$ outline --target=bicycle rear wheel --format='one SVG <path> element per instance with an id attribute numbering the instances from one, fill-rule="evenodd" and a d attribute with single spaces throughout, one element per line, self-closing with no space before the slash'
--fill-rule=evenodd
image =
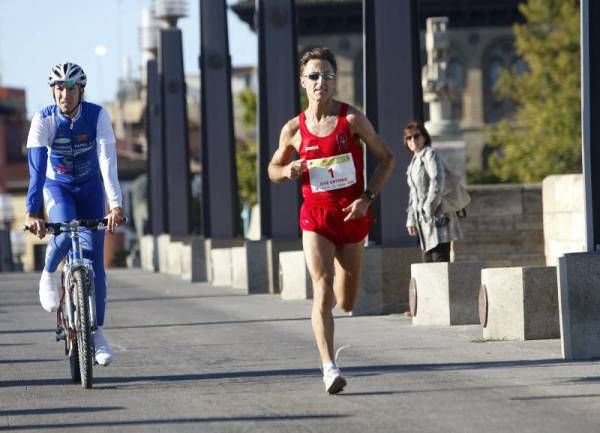
<path id="1" fill-rule="evenodd" d="M 93 380 L 93 368 L 92 333 L 90 315 L 88 294 L 90 289 L 89 284 L 90 279 L 85 270 L 81 269 L 75 269 L 73 273 L 74 288 L 76 293 L 76 306 L 79 319 L 79 328 L 77 334 L 77 343 L 80 375 L 82 387 L 91 389 Z"/>

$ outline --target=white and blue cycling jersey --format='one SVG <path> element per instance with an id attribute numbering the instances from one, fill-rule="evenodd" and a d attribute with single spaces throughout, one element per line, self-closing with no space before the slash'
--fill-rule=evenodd
<path id="1" fill-rule="evenodd" d="M 34 115 L 27 142 L 30 178 L 26 207 L 29 213 L 38 214 L 41 208 L 43 189 L 46 179 L 52 180 L 71 185 L 79 185 L 93 178 L 102 179 L 109 209 L 122 206 L 122 195 L 118 181 L 116 157 L 116 141 L 108 112 L 100 106 L 83 101 L 78 108 L 78 112 L 71 118 L 63 115 L 56 104 L 50 105 Z M 97 198 L 103 201 L 103 196 Z"/>

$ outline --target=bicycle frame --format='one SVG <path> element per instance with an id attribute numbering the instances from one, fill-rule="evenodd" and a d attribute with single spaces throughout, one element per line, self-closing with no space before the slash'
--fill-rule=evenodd
<path id="1" fill-rule="evenodd" d="M 60 231 L 69 233 L 71 240 L 71 248 L 68 253 L 63 269 L 63 291 L 65 299 L 64 305 L 68 306 L 66 313 L 68 328 L 64 331 L 74 332 L 80 330 L 80 324 L 77 312 L 72 308 L 75 303 L 73 297 L 71 277 L 74 270 L 82 268 L 86 277 L 90 279 L 90 284 L 91 290 L 88 294 L 89 300 L 90 311 L 89 311 L 92 330 L 96 331 L 96 315 L 94 286 L 93 281 L 94 274 L 91 260 L 83 258 L 83 248 L 80 239 L 80 222 L 75 219 L 70 222 L 61 224 Z M 58 323 L 64 328 L 64 324 Z"/>

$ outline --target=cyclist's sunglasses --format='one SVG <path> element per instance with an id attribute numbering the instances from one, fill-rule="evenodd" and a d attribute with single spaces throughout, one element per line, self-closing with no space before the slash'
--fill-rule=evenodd
<path id="1" fill-rule="evenodd" d="M 78 81 L 74 80 L 65 80 L 63 81 L 55 81 L 53 86 L 57 87 L 60 91 L 63 87 L 70 90 L 76 87 Z"/>
<path id="2" fill-rule="evenodd" d="M 321 77 L 326 81 L 333 80 L 336 76 L 336 74 L 332 72 L 312 72 L 308 74 L 303 76 L 305 77 L 312 81 L 316 81 Z"/>

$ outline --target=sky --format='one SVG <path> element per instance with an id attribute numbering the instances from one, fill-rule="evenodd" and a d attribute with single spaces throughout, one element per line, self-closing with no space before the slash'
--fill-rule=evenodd
<path id="1" fill-rule="evenodd" d="M 0 0 L 0 86 L 22 88 L 26 89 L 28 117 L 53 101 L 46 81 L 51 67 L 57 63 L 72 61 L 82 66 L 88 78 L 86 89 L 86 100 L 97 103 L 114 99 L 118 80 L 122 75 L 122 58 L 127 55 L 131 61 L 131 73 L 134 78 L 140 78 L 141 55 L 139 48 L 139 28 L 142 8 L 150 5 L 152 0 L 68 0 L 56 2 L 45 0 Z M 230 43 L 230 51 L 233 66 L 256 65 L 257 57 L 256 35 L 232 11 L 228 9 L 228 27 Z M 199 0 L 188 0 L 188 16 L 179 20 L 178 24 L 183 36 L 184 68 L 186 73 L 197 74 L 200 45 L 199 20 Z M 235 4 L 238 0 L 227 0 L 227 4 Z M 105 55 L 96 55 L 104 51 L 101 47 L 105 48 Z"/>

